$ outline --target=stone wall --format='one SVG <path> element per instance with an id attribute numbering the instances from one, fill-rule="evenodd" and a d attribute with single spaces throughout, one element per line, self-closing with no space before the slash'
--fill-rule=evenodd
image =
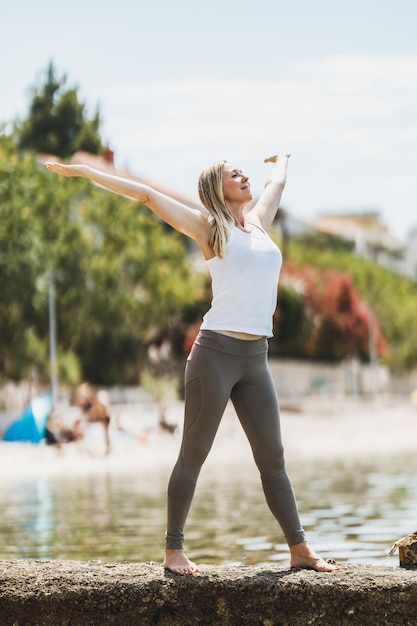
<path id="1" fill-rule="evenodd" d="M 386 367 L 381 365 L 371 367 L 356 360 L 349 362 L 331 363 L 286 359 L 279 359 L 269 358 L 269 365 L 280 397 L 304 397 L 314 395 L 323 395 L 331 397 L 343 397 L 347 395 L 354 396 L 377 394 L 385 394 L 395 390 L 395 380 Z M 410 385 L 408 378 L 404 377 L 403 382 L 404 389 L 408 391 Z"/>
<path id="2" fill-rule="evenodd" d="M 194 576 L 179 576 L 164 571 L 160 565 L 153 563 L 147 564 L 56 561 L 55 562 L 23 561 L 0 561 L 0 626 L 103 626 L 110 624 L 126 626 L 306 626 L 310 624 L 317 626 L 395 626 L 416 625 L 417 569 L 363 565 L 343 565 L 339 571 L 327 574 L 304 570 L 294 570 L 277 567 L 259 567 L 202 566 L 201 574 Z"/>

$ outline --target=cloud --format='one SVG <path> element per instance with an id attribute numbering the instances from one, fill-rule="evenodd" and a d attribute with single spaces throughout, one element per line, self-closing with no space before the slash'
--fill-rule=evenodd
<path id="1" fill-rule="evenodd" d="M 263 128 L 267 134 L 289 122 L 290 126 L 285 128 L 286 136 L 295 138 L 321 136 L 320 132 L 328 132 L 359 124 L 371 127 L 393 123 L 402 124 L 399 115 L 408 115 L 416 121 L 417 77 L 417 57 L 378 59 L 363 57 L 337 57 L 329 59 L 294 64 L 291 79 L 270 81 L 212 81 L 194 80 L 169 83 L 140 83 L 123 86 L 116 91 L 111 90 L 106 97 L 106 102 L 122 111 L 145 131 L 144 138 L 151 144 L 160 137 L 175 144 L 180 140 L 192 146 L 198 139 L 213 141 L 212 131 L 233 141 L 244 141 L 243 131 L 249 134 L 249 140 L 259 139 L 259 129 Z"/>
<path id="2" fill-rule="evenodd" d="M 390 211 L 383 203 L 401 202 L 405 212 L 416 206 L 417 186 L 415 173 L 417 162 L 417 57 L 393 57 L 381 58 L 340 56 L 296 63 L 288 67 L 284 76 L 268 81 L 191 80 L 167 83 L 154 82 L 129 84 L 111 88 L 105 95 L 108 135 L 117 139 L 117 153 L 134 167 L 154 178 L 191 192 L 194 188 L 196 174 L 210 162 L 219 158 L 240 159 L 239 166 L 251 168 L 252 178 L 266 178 L 262 158 L 281 149 L 293 151 L 298 164 L 294 166 L 298 191 L 291 191 L 291 200 L 301 212 L 311 213 L 320 206 L 337 205 L 343 192 L 343 205 L 369 203 Z M 299 191 L 307 183 L 309 191 Z"/>

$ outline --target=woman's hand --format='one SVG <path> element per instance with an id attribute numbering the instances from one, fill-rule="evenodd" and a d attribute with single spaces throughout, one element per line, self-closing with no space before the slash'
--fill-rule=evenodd
<path id="1" fill-rule="evenodd" d="M 61 163 L 53 162 L 46 162 L 46 168 L 51 171 L 57 174 L 61 174 L 68 177 L 75 176 L 79 176 L 88 177 L 87 175 L 89 168 L 85 165 L 66 165 Z"/>
<path id="2" fill-rule="evenodd" d="M 280 156 L 286 156 L 288 159 L 291 155 L 290 153 L 282 152 L 281 152 L 276 155 L 271 156 L 265 159 L 264 160 L 265 163 L 272 162 L 272 163 L 276 163 L 278 160 Z"/>

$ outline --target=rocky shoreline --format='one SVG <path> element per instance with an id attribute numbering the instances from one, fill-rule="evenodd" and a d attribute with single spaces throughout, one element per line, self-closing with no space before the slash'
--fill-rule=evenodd
<path id="1" fill-rule="evenodd" d="M 0 561 L 0 625 L 5 626 L 101 626 L 109 624 L 124 626 L 296 626 L 336 624 L 340 626 L 364 626 L 368 624 L 383 626 L 415 625 L 415 599 L 417 595 L 417 569 L 363 565 L 343 565 L 340 570 L 330 574 L 276 567 L 261 567 L 201 566 L 201 573 L 195 576 L 179 576 L 165 571 L 158 563 L 120 563 L 48 561 Z"/>

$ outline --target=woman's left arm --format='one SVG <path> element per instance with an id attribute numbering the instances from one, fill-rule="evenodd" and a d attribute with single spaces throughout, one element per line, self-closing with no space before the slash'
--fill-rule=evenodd
<path id="1" fill-rule="evenodd" d="M 263 228 L 268 229 L 271 225 L 277 212 L 286 181 L 288 161 L 290 154 L 283 152 L 267 158 L 264 162 L 270 162 L 274 163 L 274 167 L 270 176 L 265 184 L 265 188 L 259 199 L 249 213 L 260 221 Z"/>

